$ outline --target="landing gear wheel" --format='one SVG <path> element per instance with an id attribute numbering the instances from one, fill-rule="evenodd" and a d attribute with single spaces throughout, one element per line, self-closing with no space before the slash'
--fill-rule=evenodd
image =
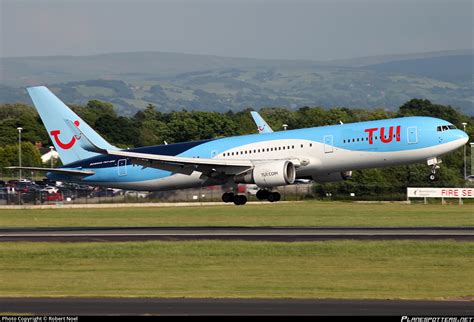
<path id="1" fill-rule="evenodd" d="M 235 195 L 233 201 L 235 205 L 242 205 L 246 204 L 247 200 L 247 197 L 244 195 Z"/>
<path id="2" fill-rule="evenodd" d="M 429 180 L 433 182 L 434 181 L 436 180 L 436 175 L 433 173 L 431 173 L 428 178 L 429 178 Z"/>
<path id="3" fill-rule="evenodd" d="M 258 200 L 264 200 L 268 199 L 268 197 L 270 193 L 268 190 L 267 190 L 262 189 L 257 191 L 256 196 Z"/>
<path id="4" fill-rule="evenodd" d="M 234 195 L 235 197 L 234 193 L 230 192 L 227 192 L 222 195 L 222 201 L 226 203 L 233 202 L 234 200 Z"/>
<path id="5" fill-rule="evenodd" d="M 276 192 L 273 192 L 269 193 L 267 200 L 271 202 L 276 202 L 280 200 L 281 198 L 281 197 L 280 193 Z"/>

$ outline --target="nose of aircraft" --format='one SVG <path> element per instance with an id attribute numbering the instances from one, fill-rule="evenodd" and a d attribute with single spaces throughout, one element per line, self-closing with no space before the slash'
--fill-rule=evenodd
<path id="1" fill-rule="evenodd" d="M 456 139 L 461 139 L 462 145 L 466 144 L 467 143 L 469 139 L 469 135 L 465 132 L 461 130 L 457 130 L 455 135 L 456 137 Z"/>

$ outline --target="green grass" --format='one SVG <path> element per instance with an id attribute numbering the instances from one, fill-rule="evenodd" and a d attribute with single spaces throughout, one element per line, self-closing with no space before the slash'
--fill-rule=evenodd
<path id="1" fill-rule="evenodd" d="M 0 243 L 0 296 L 16 297 L 28 296 L 169 297 L 298 298 L 419 299 L 471 299 L 474 295 L 474 269 L 472 262 L 474 243 L 449 241 L 347 241 L 284 243 L 228 241 L 197 241 L 191 242 L 68 243 Z"/>
<path id="2" fill-rule="evenodd" d="M 204 206 L 149 208 L 85 209 L 12 210 L 0 210 L 0 227 L 20 227 L 113 226 L 360 226 L 380 226 L 384 227 L 405 226 L 437 226 L 441 227 L 458 226 L 474 226 L 474 204 L 456 205 L 427 205 L 387 204 L 362 204 L 338 202 L 309 202 L 274 204 L 235 206 Z"/>

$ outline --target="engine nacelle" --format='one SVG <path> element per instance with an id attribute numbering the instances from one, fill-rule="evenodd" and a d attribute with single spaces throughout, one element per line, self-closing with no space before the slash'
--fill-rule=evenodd
<path id="1" fill-rule="evenodd" d="M 343 172 L 335 172 L 331 173 L 314 175 L 313 180 L 319 183 L 335 182 L 340 181 L 347 180 L 352 178 L 352 171 L 345 171 Z"/>
<path id="2" fill-rule="evenodd" d="M 255 184 L 260 187 L 272 187 L 291 184 L 295 182 L 296 172 L 295 167 L 293 163 L 289 161 L 275 161 L 271 162 L 258 164 L 252 169 L 244 173 L 234 176 L 234 181 L 237 183 L 242 183 Z"/>

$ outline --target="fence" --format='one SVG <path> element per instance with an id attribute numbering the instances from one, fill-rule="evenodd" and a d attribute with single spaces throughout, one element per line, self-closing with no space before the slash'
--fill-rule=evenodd
<path id="1" fill-rule="evenodd" d="M 38 190 L 32 190 L 25 192 L 3 188 L 0 192 L 0 205 L 37 204 L 85 204 L 108 203 L 134 203 L 157 202 L 220 202 L 224 190 L 219 186 L 213 186 L 194 189 L 185 189 L 170 191 L 155 192 L 133 191 L 127 191 L 115 189 L 88 189 L 58 188 L 57 192 L 49 192 Z M 439 198 L 445 204 L 445 198 L 459 198 L 456 193 L 474 194 L 474 188 L 465 188 L 459 192 L 452 192 L 452 196 L 447 195 L 452 189 L 444 188 L 408 188 L 404 186 L 382 185 L 357 185 L 353 183 L 349 186 L 333 184 L 323 185 L 310 183 L 279 187 L 273 190 L 280 192 L 282 200 L 308 200 L 312 199 L 321 200 L 360 201 L 403 201 L 421 197 L 427 203 L 427 198 Z M 245 194 L 250 202 L 257 200 L 255 195 L 258 189 L 251 185 L 239 187 L 239 193 Z M 427 191 L 433 191 L 437 189 L 445 191 L 445 195 L 421 195 Z M 463 198 L 473 198 L 468 196 Z"/>

